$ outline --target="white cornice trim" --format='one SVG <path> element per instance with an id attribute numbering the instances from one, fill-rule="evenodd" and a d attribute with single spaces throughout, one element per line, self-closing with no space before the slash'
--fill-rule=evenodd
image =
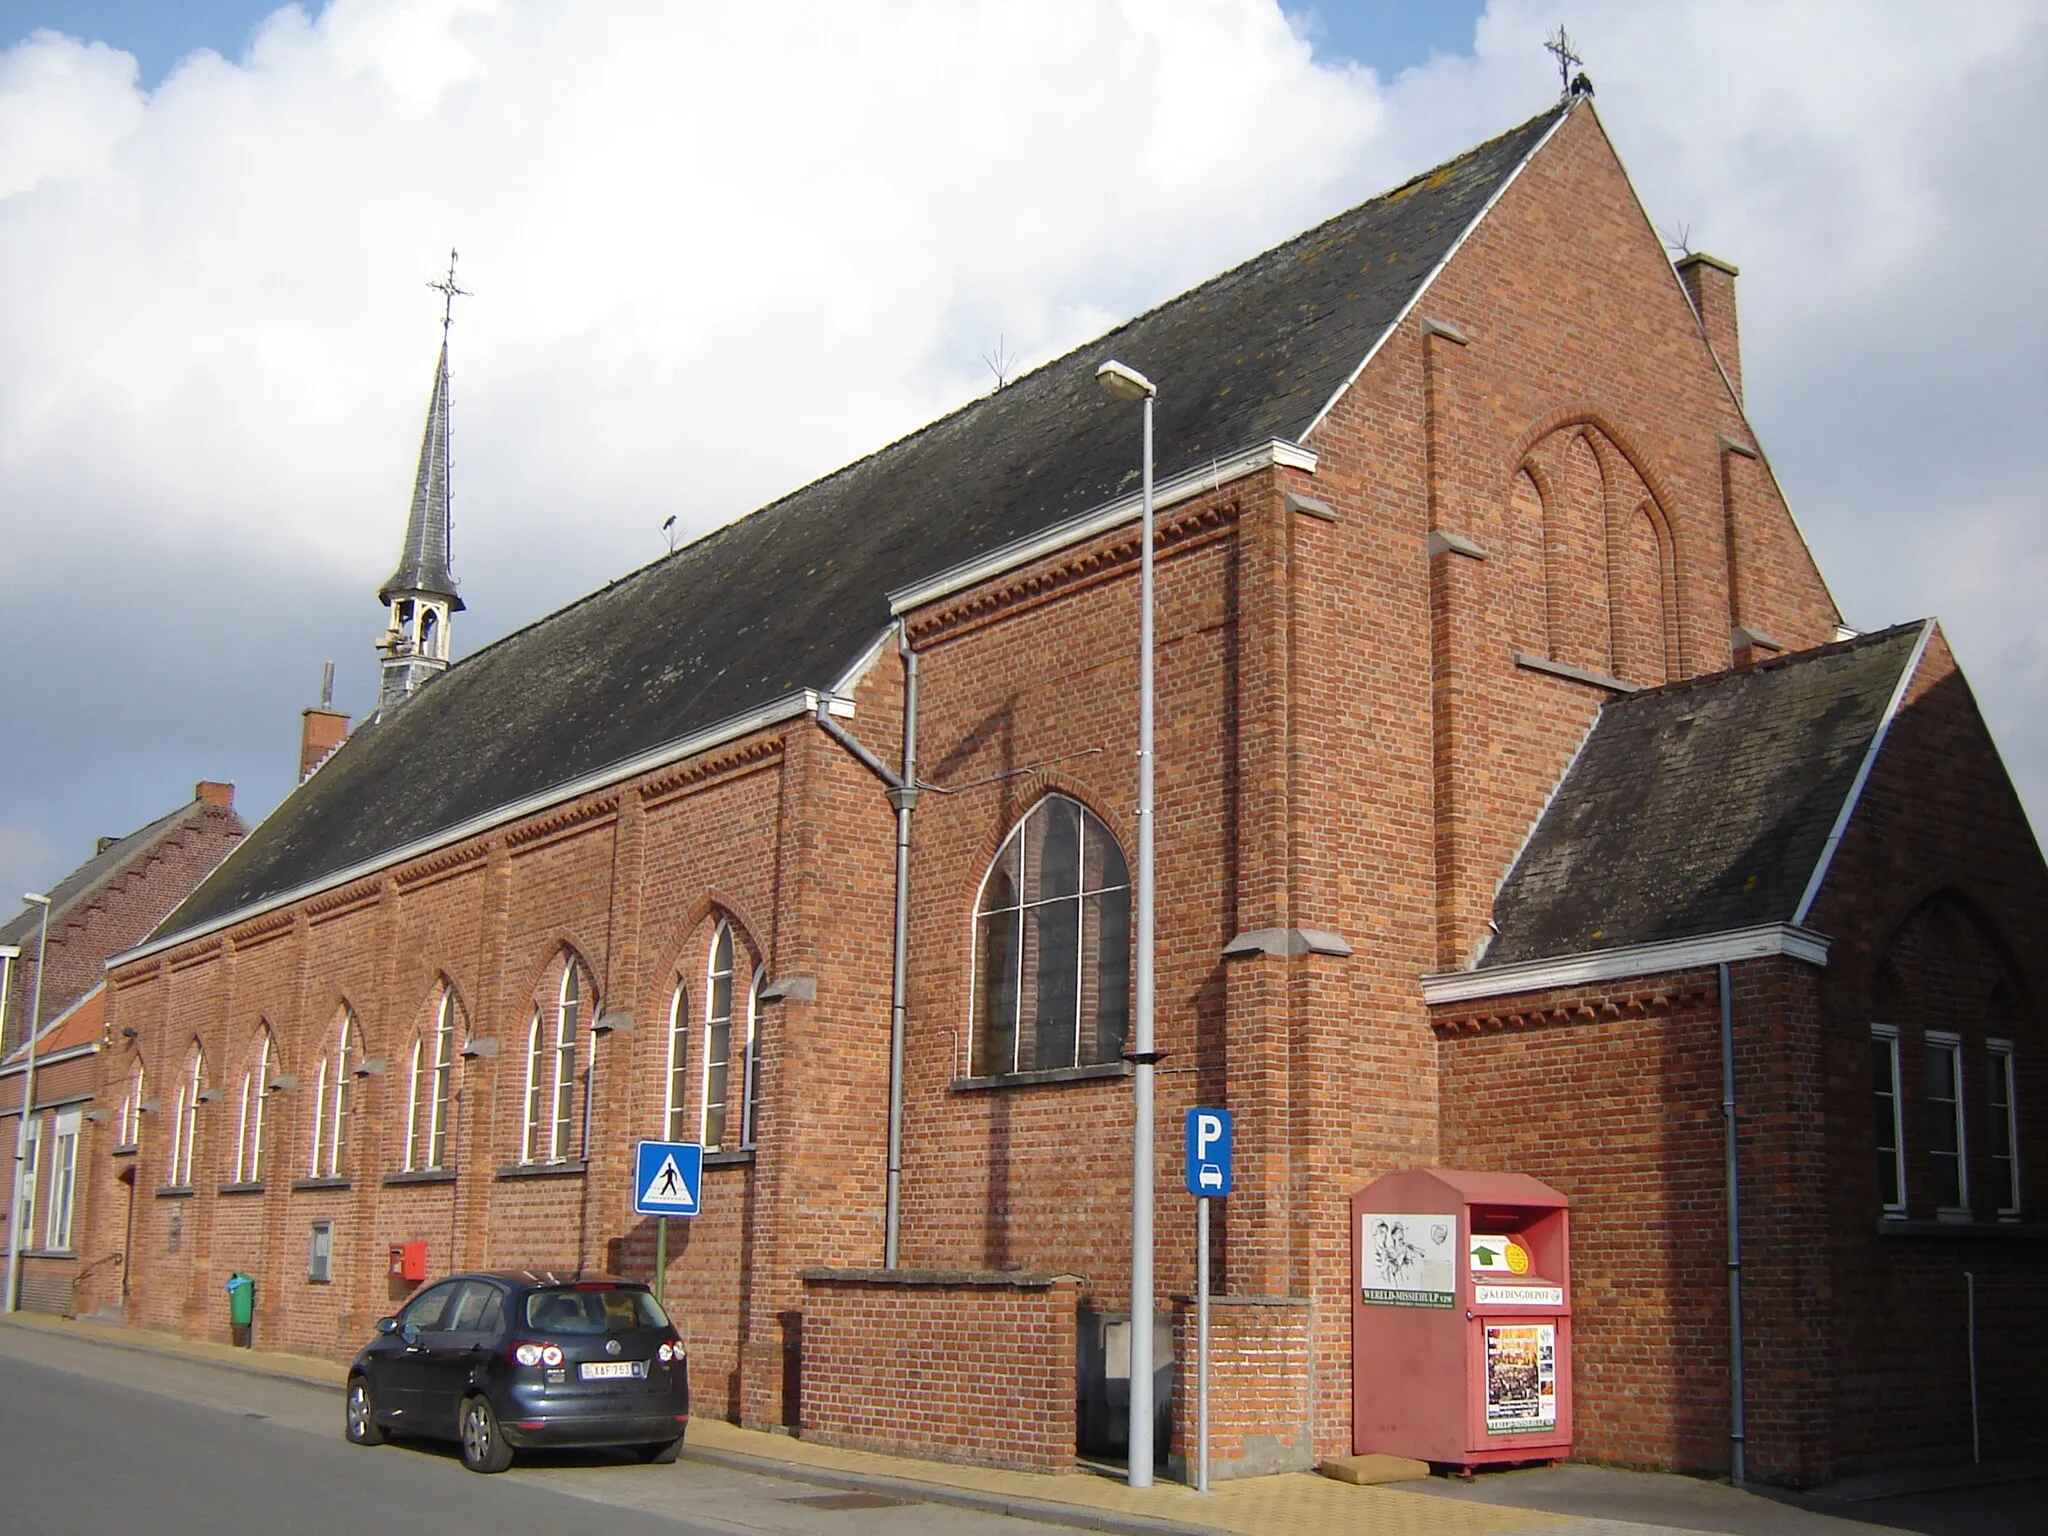
<path id="1" fill-rule="evenodd" d="M 96 1053 L 100 1049 L 98 1041 L 83 1044 L 48 1053 L 38 1053 L 35 1065 L 39 1072 L 48 1067 L 56 1064 Z M 27 1064 L 25 1059 L 0 1068 L 0 1079 L 21 1076 L 27 1071 Z M 0 1114 L 12 1116 L 19 1114 L 19 1105 L 0 1110 Z M 37 1108 L 48 1107 L 39 1104 Z"/>
<path id="2" fill-rule="evenodd" d="M 1901 707 L 1909 687 L 1919 669 L 1934 628 L 1934 619 L 1924 620 L 1913 649 L 1894 687 L 1881 720 L 1870 741 L 1830 831 L 1792 919 L 1795 924 L 1803 924 L 1809 916 L 1872 771 L 1876 758 Z"/>
<path id="3" fill-rule="evenodd" d="M 1714 964 L 1781 955 L 1825 968 L 1831 941 L 1825 936 L 1793 924 L 1776 923 L 1702 936 L 1550 958 L 1468 972 L 1441 973 L 1422 977 L 1424 1002 L 1431 1006 L 1588 985 L 1627 978 L 1698 968 Z"/>
<path id="4" fill-rule="evenodd" d="M 1374 341 L 1366 354 L 1321 408 L 1300 437 L 1306 441 L 1360 377 L 1386 343 L 1417 310 L 1425 294 L 1531 162 L 1574 114 L 1568 110 L 1558 112 L 1554 122 L 1494 191 L 1412 293 L 1395 317 Z M 1447 322 L 1431 321 L 1439 335 L 1450 330 Z M 1468 344 L 1463 333 L 1454 337 L 1459 345 Z"/>
<path id="5" fill-rule="evenodd" d="M 1126 496 L 940 573 L 916 585 L 888 593 L 892 614 L 898 615 L 940 599 L 1142 516 L 1143 505 L 1141 493 Z M 1174 477 L 1155 487 L 1154 509 L 1171 507 L 1270 466 L 1291 467 L 1315 473 L 1317 454 L 1297 443 L 1275 438 L 1266 443 Z"/>
<path id="6" fill-rule="evenodd" d="M 107 958 L 107 971 L 147 958 L 239 923 L 366 877 L 574 799 L 715 748 L 764 727 L 816 713 L 823 694 L 807 688 L 696 733 L 577 779 L 494 809 L 465 822 L 285 892 Z"/>

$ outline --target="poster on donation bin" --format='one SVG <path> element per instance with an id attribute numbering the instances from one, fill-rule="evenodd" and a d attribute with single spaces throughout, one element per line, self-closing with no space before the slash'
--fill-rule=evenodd
<path id="1" fill-rule="evenodd" d="M 1367 1212 L 1360 1215 L 1360 1275 L 1361 1301 L 1366 1304 L 1450 1309 L 1455 1304 L 1458 1219 L 1454 1214 L 1424 1215 Z"/>
<path id="2" fill-rule="evenodd" d="M 1556 1430 L 1557 1424 L 1556 1379 L 1556 1328 L 1554 1324 L 1487 1325 L 1486 1330 L 1486 1418 L 1488 1434 L 1506 1434 Z"/>

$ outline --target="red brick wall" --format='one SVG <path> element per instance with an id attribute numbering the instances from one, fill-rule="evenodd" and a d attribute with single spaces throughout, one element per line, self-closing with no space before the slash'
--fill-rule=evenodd
<path id="1" fill-rule="evenodd" d="M 41 993 L 41 1019 L 53 1020 L 101 980 L 105 958 L 137 945 L 205 877 L 247 831 L 230 808 L 195 800 L 184 818 L 91 894 L 52 919 L 47 936 L 46 972 Z M 11 1051 L 26 1037 L 34 997 L 38 934 L 33 929 L 20 945 L 21 955 L 9 968 L 5 1050 Z"/>
<path id="2" fill-rule="evenodd" d="M 1970 1454 L 1966 1309 L 1969 1273 L 1977 1285 L 1981 1433 L 1986 1457 L 2038 1456 L 2048 1444 L 2034 1401 L 2043 1357 L 2035 1321 L 2048 1297 L 2039 1258 L 2042 1213 L 2048 1197 L 2048 1035 L 2043 1026 L 2042 936 L 2048 933 L 2048 870 L 1966 682 L 1937 630 L 1886 740 L 1810 921 L 1833 938 L 1823 1010 L 1831 1098 L 1824 1188 L 1833 1232 L 1828 1275 L 1838 1322 L 1828 1363 L 1835 1389 L 1829 1428 L 1836 1465 L 1844 1474 L 1913 1460 L 1958 1460 Z M 1928 1028 L 1949 1029 L 1963 1037 L 1966 1142 L 1974 1221 L 1961 1227 L 1936 1223 L 1927 1152 L 1925 1039 Z M 1869 1024 L 1894 1022 L 1900 1033 L 1909 1221 L 1882 1223 L 1875 1179 Z M 1993 1209 L 1985 1039 L 2012 1040 L 2017 1072 L 2022 1224 L 2000 1224 Z M 1878 998 L 1877 970 L 1888 960 L 1903 985 L 1894 999 Z M 1988 1007 L 1991 990 L 2003 980 L 2011 1003 L 2000 1019 Z"/>
<path id="3" fill-rule="evenodd" d="M 802 1427 L 805 1438 L 858 1447 L 915 1452 L 936 1458 L 1049 1472 L 1072 1471 L 1075 1451 L 1077 1287 L 1072 1277 L 902 1272 L 883 1280 L 874 1272 L 811 1270 L 804 1275 Z"/>
<path id="4" fill-rule="evenodd" d="M 1212 1296 L 1210 1306 L 1210 1476 L 1212 1481 L 1308 1469 L 1316 1463 L 1311 1441 L 1310 1357 L 1312 1333 L 1310 1308 L 1301 1298 Z M 1197 1450 L 1198 1314 L 1193 1298 L 1176 1296 L 1173 1313 L 1176 1405 L 1170 1455 L 1191 1482 Z"/>

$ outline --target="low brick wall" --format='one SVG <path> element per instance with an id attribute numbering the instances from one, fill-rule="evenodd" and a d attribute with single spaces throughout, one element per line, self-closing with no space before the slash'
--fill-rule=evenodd
<path id="1" fill-rule="evenodd" d="M 1305 1297 L 1211 1296 L 1210 1305 L 1210 1480 L 1311 1469 L 1315 1464 L 1311 1428 L 1311 1305 Z M 1192 1482 L 1198 1432 L 1198 1313 L 1193 1296 L 1174 1298 L 1174 1354 L 1179 1372 L 1170 1456 L 1173 1468 Z"/>
<path id="2" fill-rule="evenodd" d="M 802 1435 L 819 1442 L 1046 1472 L 1071 1472 L 1075 1462 L 1077 1276 L 1010 1272 L 819 1269 L 805 1270 L 800 1379 Z"/>

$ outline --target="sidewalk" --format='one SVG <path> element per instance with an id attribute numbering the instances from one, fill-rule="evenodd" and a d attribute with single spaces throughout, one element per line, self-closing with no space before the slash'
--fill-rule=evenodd
<path id="1" fill-rule="evenodd" d="M 1398 1489 L 1348 1486 L 1311 1473 L 1224 1481 L 1204 1496 L 1176 1483 L 1140 1490 L 1085 1470 L 1062 1476 L 982 1468 L 824 1446 L 784 1435 L 748 1430 L 717 1419 L 697 1418 L 691 1421 L 684 1456 L 829 1487 L 959 1506 L 1080 1528 L 1148 1536 L 1152 1533 L 1230 1532 L 1237 1536 L 1511 1536 L 1576 1536 L 1588 1523 L 1555 1513 L 1418 1496 Z M 117 1325 L 15 1313 L 5 1324 L 122 1349 L 335 1390 L 344 1384 L 345 1368 L 329 1361 L 202 1342 Z M 1651 1532 L 1655 1527 L 1600 1521 L 1602 1532 Z"/>

